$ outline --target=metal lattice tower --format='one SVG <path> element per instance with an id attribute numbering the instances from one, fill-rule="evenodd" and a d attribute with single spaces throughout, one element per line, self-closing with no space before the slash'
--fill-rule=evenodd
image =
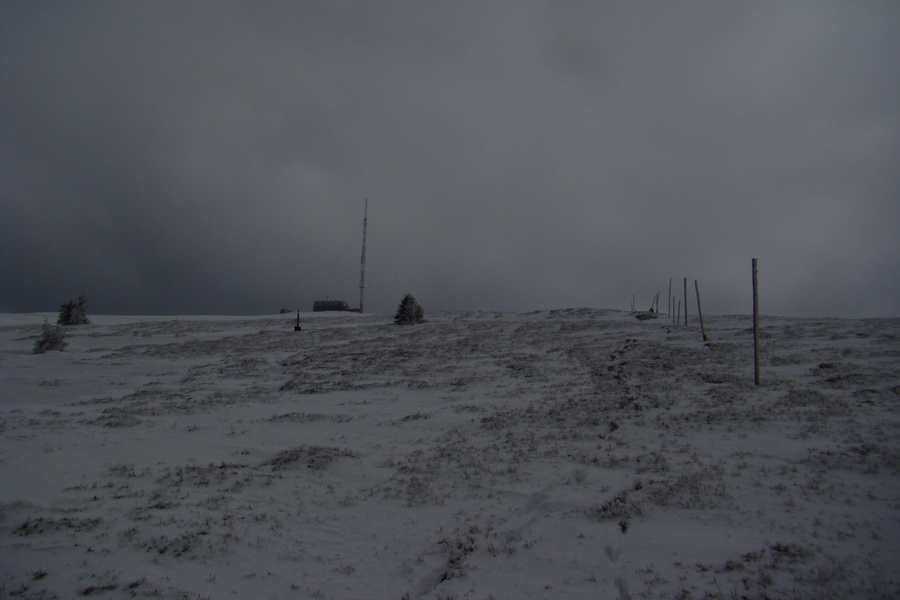
<path id="1" fill-rule="evenodd" d="M 360 287 L 359 312 L 363 314 L 364 308 L 365 276 L 366 262 L 366 241 L 367 219 L 367 198 L 365 204 L 363 228 L 363 236 L 361 258 L 361 267 L 359 289 Z"/>

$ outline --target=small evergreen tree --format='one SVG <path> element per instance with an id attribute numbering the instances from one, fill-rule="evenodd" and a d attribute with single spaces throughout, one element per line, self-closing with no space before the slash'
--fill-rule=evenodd
<path id="1" fill-rule="evenodd" d="M 90 322 L 87 316 L 87 299 L 86 294 L 82 293 L 76 301 L 71 300 L 61 305 L 57 322 L 58 325 L 74 325 L 89 324 Z"/>
<path id="2" fill-rule="evenodd" d="M 394 322 L 399 325 L 420 323 L 424 321 L 424 311 L 421 306 L 411 294 L 407 293 L 403 298 L 394 317 Z"/>
<path id="3" fill-rule="evenodd" d="M 74 302 L 70 300 L 60 306 L 57 322 L 58 325 L 68 325 L 70 324 L 75 306 Z"/>
<path id="4" fill-rule="evenodd" d="M 35 354 L 43 353 L 49 350 L 58 350 L 62 351 L 66 345 L 65 338 L 65 331 L 62 327 L 55 325 L 51 325 L 45 322 L 43 326 L 41 335 L 34 345 L 33 352 Z"/>
<path id="5" fill-rule="evenodd" d="M 87 299 L 86 295 L 83 291 L 77 300 L 76 307 L 77 312 L 75 316 L 76 316 L 78 322 L 72 324 L 89 324 L 90 322 L 87 316 Z"/>

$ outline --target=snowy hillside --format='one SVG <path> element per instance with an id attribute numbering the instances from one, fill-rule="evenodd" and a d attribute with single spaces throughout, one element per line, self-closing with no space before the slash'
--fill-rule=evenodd
<path id="1" fill-rule="evenodd" d="M 887 598 L 900 596 L 900 435 L 900 320 L 762 319 L 762 386 L 754 387 L 749 317 L 712 317 L 703 343 L 697 326 L 677 329 L 663 319 L 642 322 L 620 311 L 574 309 L 528 313 L 429 313 L 424 324 L 398 328 L 385 315 L 303 314 L 303 331 L 294 333 L 295 315 L 256 317 L 92 317 L 93 324 L 69 328 L 66 351 L 30 354 L 46 315 L 0 315 L 0 436 L 0 598 L 402 599 Z"/>

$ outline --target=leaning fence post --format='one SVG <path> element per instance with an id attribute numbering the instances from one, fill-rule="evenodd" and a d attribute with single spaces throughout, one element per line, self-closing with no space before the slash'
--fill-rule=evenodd
<path id="1" fill-rule="evenodd" d="M 755 385 L 760 385 L 759 360 L 759 348 L 758 344 L 759 324 L 758 299 L 758 258 L 752 258 L 752 283 L 753 305 L 753 337 L 754 359 L 754 377 Z"/>
<path id="2" fill-rule="evenodd" d="M 671 317 L 674 311 L 674 308 L 671 301 L 673 297 L 672 294 L 672 279 L 670 276 L 669 283 L 669 287 L 667 305 L 667 316 Z"/>
<path id="3" fill-rule="evenodd" d="M 705 330 L 702 317 L 702 312 L 698 281 L 699 280 L 695 280 L 695 289 L 698 307 L 698 315 L 700 322 L 702 336 L 703 342 L 707 341 L 707 335 L 705 334 Z"/>

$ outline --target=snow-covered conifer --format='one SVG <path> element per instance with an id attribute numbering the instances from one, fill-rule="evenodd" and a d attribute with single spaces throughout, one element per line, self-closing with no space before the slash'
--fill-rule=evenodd
<path id="1" fill-rule="evenodd" d="M 71 300 L 61 305 L 57 322 L 58 325 L 74 325 L 89 324 L 90 322 L 87 316 L 87 299 L 86 294 L 82 293 L 76 302 Z"/>
<path id="2" fill-rule="evenodd" d="M 41 335 L 36 341 L 33 348 L 33 354 L 43 353 L 49 350 L 63 350 L 66 345 L 65 338 L 65 332 L 64 328 L 56 325 L 52 325 L 44 322 Z"/>
<path id="3" fill-rule="evenodd" d="M 403 298 L 394 317 L 394 322 L 399 325 L 420 323 L 424 321 L 424 311 L 421 306 L 411 294 L 407 293 Z"/>

